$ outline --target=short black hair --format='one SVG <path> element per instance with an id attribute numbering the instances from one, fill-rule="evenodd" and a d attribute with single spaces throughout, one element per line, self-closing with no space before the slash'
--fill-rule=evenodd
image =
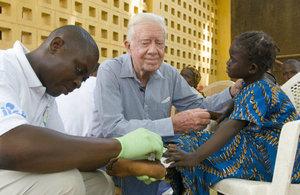
<path id="1" fill-rule="evenodd" d="M 70 48 L 76 47 L 77 48 L 83 48 L 89 53 L 99 58 L 99 50 L 97 45 L 95 41 L 92 37 L 86 30 L 79 26 L 73 25 L 65 25 L 58 28 L 51 32 L 47 39 L 46 39 L 44 43 L 49 43 L 54 38 L 58 36 L 62 38 Z"/>
<path id="2" fill-rule="evenodd" d="M 181 70 L 181 72 L 184 70 L 190 70 L 192 72 L 193 76 L 193 80 L 197 86 L 198 84 L 199 83 L 201 79 L 201 75 L 199 71 L 194 67 L 189 65 L 189 66 L 186 67 Z"/>
<path id="3" fill-rule="evenodd" d="M 249 61 L 254 63 L 257 64 L 262 71 L 266 71 L 272 68 L 274 64 L 276 58 L 277 52 L 279 49 L 276 44 L 276 43 L 272 38 L 271 36 L 266 33 L 262 31 L 249 31 L 241 34 L 237 36 L 234 40 L 237 44 L 245 48 L 248 58 Z"/>

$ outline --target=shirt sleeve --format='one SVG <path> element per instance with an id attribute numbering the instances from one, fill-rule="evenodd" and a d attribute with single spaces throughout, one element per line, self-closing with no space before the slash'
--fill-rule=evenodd
<path id="1" fill-rule="evenodd" d="M 257 132 L 261 129 L 264 118 L 266 114 L 268 108 L 268 104 L 267 101 L 268 97 L 263 86 L 261 85 L 257 85 L 251 84 L 243 89 L 238 95 L 236 99 L 235 100 L 234 109 L 232 113 L 229 118 L 231 119 L 235 119 L 240 120 L 249 121 L 249 123 L 248 127 L 254 131 L 258 131 Z"/>
<path id="2" fill-rule="evenodd" d="M 223 107 L 231 101 L 232 101 L 232 98 L 230 94 L 229 88 L 226 88 L 226 89 L 219 93 L 212 96 L 211 96 L 204 98 L 204 99 L 200 108 L 202 108 L 217 112 L 222 112 Z"/>
<path id="3" fill-rule="evenodd" d="M 178 74 L 175 79 L 174 99 L 173 100 L 172 104 L 179 110 L 177 111 L 182 111 L 190 109 L 199 108 L 206 109 L 217 112 L 222 112 L 223 107 L 231 101 L 232 101 L 232 98 L 229 91 L 229 88 L 227 88 L 220 93 L 204 98 L 205 97 L 200 97 L 197 91 L 190 87 L 184 79 L 184 78 L 179 75 L 181 74 Z"/>
<path id="4" fill-rule="evenodd" d="M 19 102 L 20 102 L 17 91 L 19 91 L 17 86 L 13 84 L 14 83 L 9 80 L 9 75 L 4 72 L 0 71 L 0 127 L 1 125 L 0 131 L 0 135 L 1 135 L 10 130 L 14 128 L 23 124 L 28 124 L 26 113 L 24 112 L 20 106 Z"/>

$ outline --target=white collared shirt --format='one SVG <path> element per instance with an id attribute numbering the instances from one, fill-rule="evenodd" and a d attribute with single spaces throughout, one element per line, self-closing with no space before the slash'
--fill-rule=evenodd
<path id="1" fill-rule="evenodd" d="M 0 50 L 0 127 L 0 135 L 20 125 L 27 124 L 54 129 L 64 132 L 62 123 L 57 111 L 57 107 L 53 97 L 46 93 L 46 89 L 40 81 L 26 58 L 25 54 L 29 52 L 19 41 L 16 41 L 12 49 L 4 50 Z"/>

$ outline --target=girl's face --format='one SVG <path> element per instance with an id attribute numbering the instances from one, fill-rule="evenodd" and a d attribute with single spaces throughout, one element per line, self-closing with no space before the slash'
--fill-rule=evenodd
<path id="1" fill-rule="evenodd" d="M 244 79 L 251 75 L 249 73 L 249 68 L 251 64 L 248 59 L 247 53 L 246 53 L 245 49 L 238 44 L 234 41 L 231 46 L 229 51 L 230 57 L 226 64 L 227 64 L 227 71 L 226 71 L 229 77 L 234 78 L 242 78 Z"/>

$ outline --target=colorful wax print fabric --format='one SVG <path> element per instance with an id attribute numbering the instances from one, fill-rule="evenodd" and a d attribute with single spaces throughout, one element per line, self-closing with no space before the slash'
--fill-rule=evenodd
<path id="1" fill-rule="evenodd" d="M 295 109 L 289 99 L 280 88 L 264 81 L 258 81 L 247 86 L 244 83 L 240 92 L 236 95 L 235 99 L 234 110 L 228 119 L 245 120 L 250 123 L 244 128 L 230 141 L 225 146 L 203 161 L 197 167 L 187 168 L 182 167 L 169 169 L 167 179 L 170 181 L 175 194 L 200 194 L 202 195 L 209 194 L 209 186 L 225 178 L 240 178 L 252 180 L 271 181 L 275 162 L 280 132 L 283 125 L 288 122 L 298 119 Z M 193 152 L 210 138 L 214 133 L 210 131 L 190 131 L 172 142 L 178 145 L 183 151 Z M 299 145 L 292 178 L 292 183 L 300 183 L 300 164 Z"/>

